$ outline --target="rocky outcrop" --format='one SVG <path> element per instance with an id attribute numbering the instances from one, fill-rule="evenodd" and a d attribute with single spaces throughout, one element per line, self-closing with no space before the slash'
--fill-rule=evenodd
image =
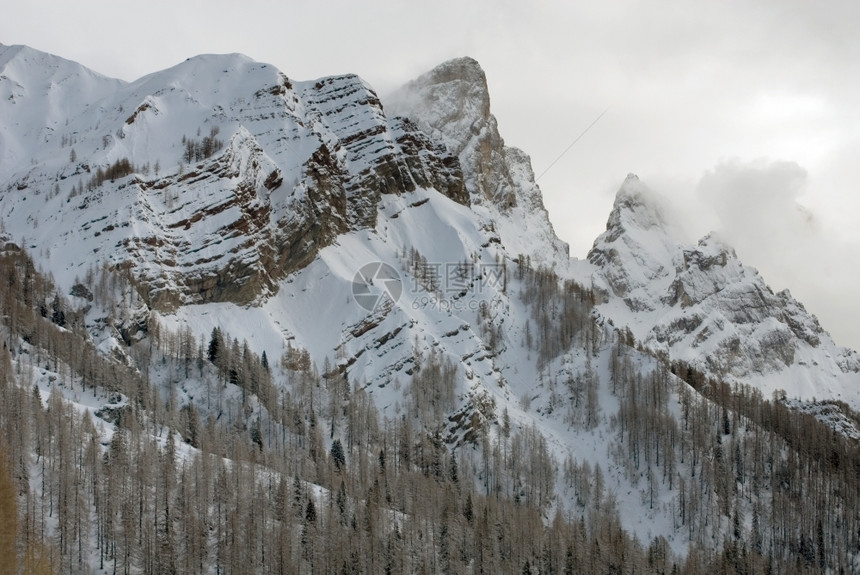
<path id="1" fill-rule="evenodd" d="M 137 178 L 130 184 L 140 190 L 134 207 L 138 222 L 147 224 L 119 241 L 128 255 L 129 265 L 142 293 L 153 307 L 166 310 L 179 304 L 226 300 L 246 304 L 262 292 L 274 288 L 275 235 L 270 225 L 272 207 L 268 200 L 269 194 L 282 185 L 280 170 L 264 153 L 258 142 L 242 127 L 231 139 L 225 150 L 217 156 L 196 164 L 182 173 L 148 181 Z"/>
<path id="2" fill-rule="evenodd" d="M 347 218 L 351 229 L 374 227 L 376 223 L 377 206 L 381 194 L 398 194 L 414 190 L 418 187 L 435 189 L 457 201 L 468 205 L 468 197 L 465 192 L 462 173 L 455 157 L 447 153 L 443 146 L 430 140 L 411 123 L 400 119 L 388 120 L 380 101 L 373 90 L 356 75 L 325 78 L 310 85 L 300 95 L 308 110 L 307 121 L 331 152 L 344 176 L 343 185 L 347 200 Z"/>

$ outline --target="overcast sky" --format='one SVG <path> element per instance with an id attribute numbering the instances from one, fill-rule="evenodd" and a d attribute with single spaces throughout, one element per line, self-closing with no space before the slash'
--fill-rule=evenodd
<path id="1" fill-rule="evenodd" d="M 541 174 L 604 109 L 606 113 L 539 181 L 557 233 L 571 245 L 571 254 L 582 258 L 605 224 L 615 192 L 628 172 L 637 173 L 650 187 L 670 198 L 696 238 L 715 228 L 748 264 L 758 267 L 775 291 L 788 287 L 841 343 L 860 349 L 860 306 L 857 301 L 860 200 L 856 173 L 860 147 L 860 3 L 780 0 L 765 2 L 699 0 L 695 2 L 507 2 L 438 0 L 432 3 L 380 1 L 295 2 L 247 0 L 55 1 L 4 2 L 0 28 L 0 43 L 24 44 L 74 60 L 106 75 L 132 80 L 201 53 L 239 52 L 274 65 L 296 81 L 347 72 L 359 73 L 382 95 L 446 59 L 467 55 L 479 60 L 487 74 L 493 110 L 506 143 L 530 153 L 536 174 Z"/>

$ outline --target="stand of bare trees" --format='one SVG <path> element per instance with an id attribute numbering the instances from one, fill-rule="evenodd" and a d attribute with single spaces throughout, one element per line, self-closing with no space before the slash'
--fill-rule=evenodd
<path id="1" fill-rule="evenodd" d="M 587 373 L 567 383 L 572 393 L 557 400 L 587 430 L 591 425 L 587 396 L 599 385 L 610 386 L 621 406 L 614 417 L 615 458 L 653 504 L 672 502 L 678 529 L 688 534 L 690 550 L 683 560 L 673 554 L 664 538 L 639 543 L 622 528 L 613 494 L 604 487 L 603 469 L 569 459 L 559 465 L 536 428 L 512 428 L 508 420 L 487 421 L 469 442 L 448 445 L 441 427 L 452 404 L 456 369 L 440 355 L 428 354 L 410 382 L 410 407 L 395 419 L 381 418 L 365 390 L 333 369 L 319 375 L 303 351 L 288 349 L 276 366 L 219 330 L 205 343 L 186 331 L 172 333 L 152 321 L 138 334 L 131 321 L 137 304 L 127 281 L 110 279 L 101 270 L 84 280 L 97 305 L 115 311 L 114 328 L 125 330 L 126 356 L 98 354 L 88 337 L 83 318 L 19 250 L 0 253 L 0 335 L 0 424 L 5 442 L 0 463 L 0 561 L 9 573 L 235 574 L 334 573 L 835 573 L 856 571 L 860 462 L 856 445 L 818 422 L 748 390 L 705 381 L 685 366 L 670 366 L 694 387 L 672 376 L 668 366 L 645 374 L 633 367 L 630 336 L 596 326 L 590 318 L 593 295 L 574 285 L 561 285 L 550 273 L 522 269 L 522 280 L 535 304 L 533 345 L 546 364 L 567 345 L 596 357 L 614 332 L 610 382 Z M 178 398 L 176 388 L 191 380 L 204 382 L 193 401 Z M 104 407 L 96 414 L 67 399 L 95 396 Z M 559 484 L 576 494 L 574 508 L 564 509 L 555 490 Z M 585 412 L 576 412 L 574 390 L 582 391 Z"/>

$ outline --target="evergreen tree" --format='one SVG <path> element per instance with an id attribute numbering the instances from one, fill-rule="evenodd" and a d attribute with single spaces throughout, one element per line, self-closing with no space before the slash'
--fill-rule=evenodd
<path id="1" fill-rule="evenodd" d="M 212 330 L 208 346 L 207 356 L 210 362 L 217 365 L 223 349 L 224 345 L 223 339 L 220 328 L 216 326 Z"/>
<path id="2" fill-rule="evenodd" d="M 316 507 L 313 501 L 312 495 L 308 500 L 305 510 L 305 519 L 308 524 L 315 524 L 317 517 Z"/>
<path id="3" fill-rule="evenodd" d="M 345 457 L 343 447 L 340 439 L 335 439 L 332 443 L 331 450 L 330 450 L 332 459 L 335 466 L 336 470 L 341 470 L 345 465 Z"/>

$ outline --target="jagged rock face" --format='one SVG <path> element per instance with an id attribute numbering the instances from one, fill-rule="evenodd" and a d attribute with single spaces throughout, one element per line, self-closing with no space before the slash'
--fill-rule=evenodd
<path id="1" fill-rule="evenodd" d="M 773 293 L 755 269 L 743 265 L 734 251 L 712 234 L 701 239 L 696 246 L 686 246 L 653 193 L 631 174 L 620 188 L 605 231 L 595 242 L 587 257 L 594 271 L 590 279 L 606 301 L 601 309 L 617 324 L 629 326 L 646 346 L 666 353 L 671 359 L 684 361 L 712 376 L 737 380 L 792 369 L 814 363 L 832 364 L 835 371 L 852 375 L 859 369 L 856 354 L 835 345 L 813 316 L 786 291 Z"/>
<path id="2" fill-rule="evenodd" d="M 398 145 L 404 153 L 398 159 L 406 165 L 396 164 L 396 171 L 391 169 L 391 175 L 400 190 L 411 191 L 418 187 L 430 188 L 438 190 L 451 199 L 463 205 L 470 206 L 470 199 L 466 188 L 462 169 L 457 157 L 449 153 L 441 142 L 432 140 L 407 118 L 396 118 L 392 123 L 392 132 Z"/>
<path id="3" fill-rule="evenodd" d="M 682 310 L 684 320 L 691 323 L 681 327 L 675 320 L 670 324 L 659 322 L 651 332 L 654 342 L 672 345 L 686 341 L 695 348 L 711 343 L 717 346 L 706 358 L 711 372 L 719 374 L 730 373 L 742 377 L 749 371 L 777 371 L 791 365 L 795 358 L 795 343 L 799 339 L 814 347 L 818 345 L 821 329 L 817 322 L 798 308 L 789 309 L 786 305 L 791 296 L 777 297 L 755 271 L 742 265 L 734 252 L 709 235 L 696 248 L 682 250 L 683 263 L 675 272 L 672 291 L 657 303 Z"/>
<path id="4" fill-rule="evenodd" d="M 376 93 L 357 76 L 348 75 L 320 80 L 305 88 L 300 97 L 309 110 L 307 120 L 336 158 L 344 175 L 344 189 L 348 205 L 347 216 L 351 229 L 374 227 L 380 194 L 408 192 L 420 187 L 437 189 L 454 200 L 469 205 L 458 163 L 440 144 L 433 142 L 408 122 L 397 119 L 389 122 Z"/>
<path id="5" fill-rule="evenodd" d="M 471 195 L 479 201 L 489 201 L 503 209 L 512 208 L 517 202 L 516 184 L 512 179 L 509 168 L 510 159 L 517 160 L 521 158 L 508 158 L 503 141 L 498 131 L 496 119 L 490 113 L 490 101 L 485 74 L 476 61 L 470 58 L 460 58 L 445 63 L 409 83 L 391 97 L 389 107 L 399 114 L 403 114 L 415 119 L 420 127 L 433 137 L 445 142 L 449 150 L 460 157 L 462 163 L 468 167 L 469 175 L 465 184 Z"/>
<path id="6" fill-rule="evenodd" d="M 343 178 L 324 147 L 314 152 L 305 164 L 305 196 L 287 202 L 288 214 L 273 214 L 273 193 L 283 186 L 283 173 L 263 151 L 256 139 L 241 127 L 222 153 L 192 166 L 181 173 L 154 180 L 135 177 L 130 186 L 137 188 L 138 198 L 133 206 L 135 222 L 147 222 L 148 231 L 124 237 L 118 245 L 126 250 L 140 290 L 150 304 L 157 309 L 170 309 L 182 304 L 221 301 L 246 303 L 276 290 L 279 277 L 307 264 L 321 247 L 330 244 L 337 235 L 347 231 L 346 214 L 347 208 L 341 184 Z"/>
<path id="7" fill-rule="evenodd" d="M 653 311 L 660 301 L 654 295 L 667 289 L 669 280 L 675 269 L 680 266 L 677 233 L 670 228 L 662 211 L 657 204 L 649 199 L 651 193 L 632 173 L 627 178 L 617 194 L 615 204 L 607 222 L 606 231 L 598 237 L 588 255 L 588 261 L 600 268 L 605 285 L 614 296 L 621 298 L 632 311 Z"/>
<path id="8" fill-rule="evenodd" d="M 80 243 L 93 244 L 92 251 L 110 250 L 109 265 L 129 269 L 151 307 L 167 310 L 183 304 L 224 301 L 246 304 L 270 295 L 284 276 L 309 264 L 321 248 L 332 243 L 340 233 L 375 227 L 380 197 L 429 187 L 466 206 L 470 202 L 458 158 L 405 119 L 388 119 L 375 92 L 357 76 L 348 75 L 295 84 L 274 68 L 237 55 L 201 56 L 129 84 L 99 76 L 74 63 L 26 48 L 0 46 L 3 115 L 39 119 L 0 128 L 0 175 L 7 184 L 0 203 L 8 214 L 37 194 L 44 198 L 58 223 L 35 233 L 41 246 L 75 263 Z M 123 158 L 131 163 L 133 173 L 91 185 L 94 173 Z M 64 117 L 62 109 L 76 112 Z"/>
<path id="9" fill-rule="evenodd" d="M 139 188 L 139 199 L 135 206 L 138 220 L 151 223 L 150 233 L 126 237 L 120 242 L 131 257 L 129 262 L 146 262 L 134 273 L 143 293 L 154 307 L 165 308 L 182 303 L 181 294 L 195 294 L 199 301 L 214 301 L 228 299 L 248 301 L 258 289 L 256 277 L 272 259 L 272 235 L 268 227 L 271 206 L 257 193 L 278 186 L 279 170 L 263 154 L 251 135 L 243 129 L 233 137 L 227 149 L 217 157 L 194 165 L 190 170 L 155 181 L 137 181 L 131 184 Z M 167 212 L 153 218 L 159 200 L 167 205 Z"/>
<path id="10" fill-rule="evenodd" d="M 541 192 L 535 181 L 529 157 L 519 149 L 506 146 L 499 132 L 496 119 L 490 112 L 490 100 L 485 73 L 477 62 L 470 58 L 460 58 L 446 62 L 407 84 L 385 99 L 387 109 L 394 114 L 406 116 L 433 139 L 443 142 L 449 151 L 458 157 L 464 173 L 465 186 L 472 204 L 486 209 L 492 227 L 512 253 L 528 254 L 537 263 L 565 268 L 569 257 L 567 245 L 556 238 L 543 203 Z"/>

